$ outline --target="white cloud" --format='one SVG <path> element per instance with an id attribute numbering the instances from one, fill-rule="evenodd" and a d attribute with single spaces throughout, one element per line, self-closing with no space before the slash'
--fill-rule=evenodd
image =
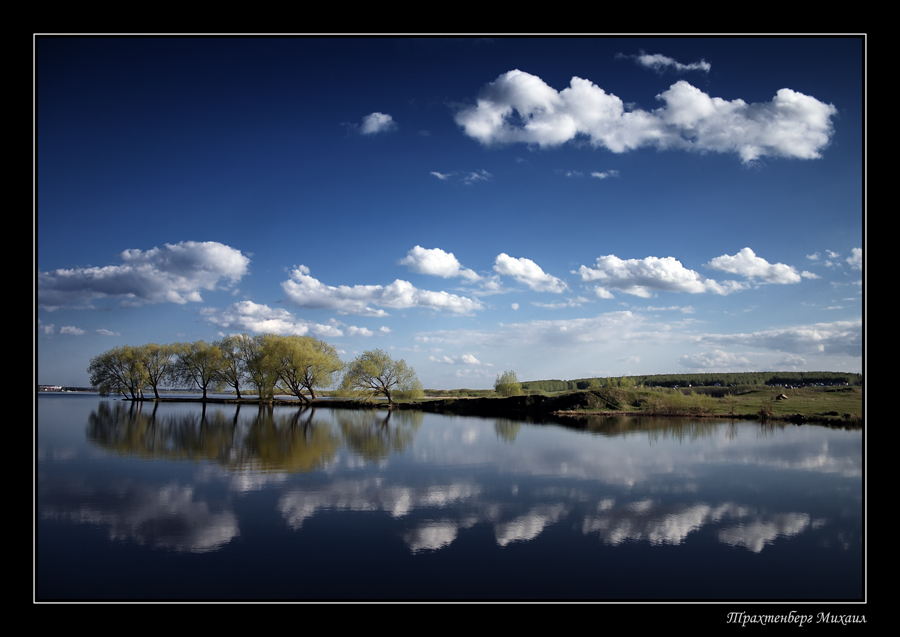
<path id="1" fill-rule="evenodd" d="M 344 332 L 334 325 L 321 324 L 296 318 L 293 314 L 282 308 L 271 308 L 267 305 L 255 303 L 251 301 L 244 301 L 233 304 L 222 311 L 216 308 L 202 308 L 200 314 L 207 322 L 232 332 L 274 333 L 284 335 L 306 335 L 310 333 L 323 338 L 344 336 Z M 348 331 L 361 329 L 351 326 Z"/>
<path id="2" fill-rule="evenodd" d="M 513 303 L 512 302 L 511 307 L 514 310 L 518 310 L 519 308 L 519 304 L 517 303 Z"/>
<path id="3" fill-rule="evenodd" d="M 64 326 L 60 328 L 60 334 L 76 335 L 79 336 L 85 334 L 85 330 L 83 329 L 72 326 Z"/>
<path id="4" fill-rule="evenodd" d="M 757 255 L 748 247 L 746 247 L 734 256 L 722 255 L 711 260 L 706 267 L 754 279 L 760 279 L 766 282 L 779 284 L 796 283 L 800 281 L 801 277 L 793 267 L 781 263 L 771 264 Z"/>
<path id="5" fill-rule="evenodd" d="M 559 309 L 571 307 L 579 307 L 585 303 L 592 301 L 584 297 L 579 296 L 574 298 L 567 299 L 566 301 L 551 303 L 545 303 L 533 302 L 532 305 L 550 309 Z"/>
<path id="6" fill-rule="evenodd" d="M 382 307 L 401 309 L 417 307 L 459 314 L 469 314 L 473 311 L 483 309 L 483 305 L 480 301 L 441 291 L 437 292 L 417 289 L 411 283 L 398 279 L 387 286 L 373 285 L 341 286 L 335 287 L 326 285 L 309 275 L 309 269 L 301 264 L 292 271 L 289 280 L 282 282 L 282 287 L 286 294 L 289 302 L 300 307 L 330 309 L 342 314 L 354 314 L 368 316 L 386 316 L 387 312 Z"/>
<path id="7" fill-rule="evenodd" d="M 430 174 L 442 181 L 452 180 L 456 182 L 460 181 L 465 185 L 471 185 L 477 183 L 491 181 L 494 175 L 483 169 L 478 170 L 459 173 L 458 171 L 447 173 L 443 173 L 436 171 L 431 171 Z"/>
<path id="8" fill-rule="evenodd" d="M 591 267 L 582 265 L 576 273 L 581 275 L 583 281 L 598 283 L 596 294 L 602 298 L 612 298 L 610 290 L 614 289 L 644 298 L 648 298 L 658 291 L 697 293 L 712 292 L 723 295 L 744 288 L 741 284 L 731 281 L 719 283 L 685 267 L 673 257 L 660 258 L 656 257 L 624 260 L 612 255 L 598 257 L 595 265 Z"/>
<path id="9" fill-rule="evenodd" d="M 538 77 L 513 69 L 483 87 L 474 106 L 459 110 L 455 119 L 467 135 L 486 145 L 514 143 L 534 144 L 543 147 L 558 146 L 583 135 L 595 146 L 619 153 L 647 146 L 658 148 L 737 153 L 746 164 L 765 156 L 813 159 L 829 144 L 832 132 L 831 118 L 838 112 L 835 107 L 787 88 L 780 89 L 770 103 L 748 104 L 740 99 L 730 101 L 712 97 L 682 80 L 656 97 L 665 105 L 650 112 L 638 109 L 628 111 L 622 99 L 584 79 L 573 77 L 568 88 L 558 92 Z"/>
<path id="10" fill-rule="evenodd" d="M 532 260 L 525 258 L 514 258 L 502 252 L 495 260 L 494 270 L 500 274 L 513 277 L 518 281 L 527 285 L 533 290 L 541 292 L 549 292 L 560 293 L 568 288 L 565 282 L 545 272 Z"/>
<path id="11" fill-rule="evenodd" d="M 661 54 L 645 54 L 643 53 L 634 57 L 638 65 L 642 66 L 661 73 L 666 70 L 673 70 L 679 73 L 689 71 L 700 71 L 708 73 L 711 69 L 711 65 L 704 60 L 688 64 L 683 64 L 678 62 L 672 58 Z"/>
<path id="12" fill-rule="evenodd" d="M 853 248 L 851 252 L 851 256 L 846 259 L 846 262 L 850 265 L 853 270 L 862 270 L 862 250 L 859 248 Z"/>
<path id="13" fill-rule="evenodd" d="M 693 355 L 686 355 L 679 358 L 677 362 L 681 366 L 692 369 L 701 369 L 706 370 L 715 369 L 725 371 L 733 371 L 746 370 L 751 367 L 751 363 L 747 358 L 728 353 L 721 350 L 716 350 L 709 353 L 700 353 Z"/>
<path id="14" fill-rule="evenodd" d="M 429 356 L 429 360 L 442 364 L 455 365 L 459 364 L 472 365 L 483 365 L 492 366 L 492 365 L 483 363 L 471 354 L 462 354 L 464 355 L 451 357 L 446 355 L 439 358 L 433 356 Z"/>
<path id="15" fill-rule="evenodd" d="M 611 170 L 603 172 L 592 172 L 590 176 L 603 180 L 612 177 L 618 177 L 620 173 L 616 170 Z"/>
<path id="16" fill-rule="evenodd" d="M 629 311 L 617 311 L 588 318 L 553 320 L 539 320 L 520 323 L 500 324 L 499 330 L 493 332 L 473 330 L 449 330 L 420 333 L 415 336 L 416 341 L 422 343 L 454 345 L 469 347 L 508 347 L 521 349 L 522 343 L 528 343 L 530 348 L 546 347 L 567 349 L 580 347 L 587 343 L 621 343 L 637 336 L 643 342 L 652 337 L 651 333 L 645 332 L 638 334 L 635 330 L 644 323 L 644 318 Z"/>
<path id="17" fill-rule="evenodd" d="M 447 253 L 439 248 L 427 249 L 417 245 L 413 249 L 409 250 L 407 256 L 399 261 L 399 265 L 407 265 L 412 271 L 424 274 L 439 276 L 444 278 L 461 277 L 475 282 L 481 278 L 471 269 L 464 268 L 452 253 Z"/>
<path id="18" fill-rule="evenodd" d="M 468 185 L 483 181 L 489 181 L 493 178 L 492 174 L 483 169 L 479 171 L 473 171 L 469 173 L 465 176 L 463 178 L 464 183 Z"/>
<path id="19" fill-rule="evenodd" d="M 807 271 L 803 270 L 800 274 L 801 277 L 811 279 L 818 279 L 821 277 L 820 276 L 814 273 Z"/>
<path id="20" fill-rule="evenodd" d="M 120 336 L 121 333 L 108 330 L 109 329 L 101 328 L 95 330 L 95 334 L 96 333 L 102 336 Z"/>
<path id="21" fill-rule="evenodd" d="M 747 334 L 719 335 L 711 334 L 700 337 L 700 341 L 723 345 L 736 345 L 754 347 L 799 355 L 814 354 L 846 355 L 856 357 L 862 355 L 861 319 L 857 321 L 843 321 L 760 331 Z"/>
<path id="22" fill-rule="evenodd" d="M 188 241 L 143 251 L 136 249 L 126 250 L 119 255 L 123 263 L 119 265 L 54 270 L 50 272 L 41 272 L 38 276 L 38 292 L 39 304 L 48 309 L 63 307 L 88 307 L 92 300 L 106 297 L 119 298 L 122 305 L 135 306 L 151 303 L 175 303 L 202 302 L 200 290 L 214 290 L 221 284 L 233 284 L 246 274 L 250 260 L 238 250 L 216 242 L 198 242 Z"/>
<path id="23" fill-rule="evenodd" d="M 361 133 L 365 135 L 369 135 L 396 130 L 397 126 L 391 115 L 378 112 L 374 112 L 363 118 L 363 122 L 360 129 Z"/>

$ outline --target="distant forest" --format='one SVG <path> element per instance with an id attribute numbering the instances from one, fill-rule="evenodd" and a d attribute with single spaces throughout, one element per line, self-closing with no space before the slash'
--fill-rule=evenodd
<path id="1" fill-rule="evenodd" d="M 596 385 L 622 387 L 677 387 L 700 386 L 767 385 L 811 385 L 818 384 L 831 385 L 840 384 L 861 385 L 863 381 L 862 374 L 831 372 L 745 372 L 741 373 L 710 373 L 641 375 L 601 378 L 587 378 L 571 380 L 551 380 L 525 381 L 521 383 L 523 390 L 532 391 L 554 392 L 589 388 Z"/>

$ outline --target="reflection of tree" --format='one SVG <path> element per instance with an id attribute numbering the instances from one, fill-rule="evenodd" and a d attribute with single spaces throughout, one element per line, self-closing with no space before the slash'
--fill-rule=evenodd
<path id="1" fill-rule="evenodd" d="M 114 453 L 166 460 L 211 460 L 231 469 L 257 469 L 287 471 L 311 471 L 332 459 L 340 445 L 340 438 L 332 434 L 329 424 L 313 422 L 314 409 L 296 410 L 274 417 L 272 409 L 261 406 L 257 413 L 241 419 L 237 410 L 230 419 L 223 410 L 194 410 L 159 417 L 156 407 L 150 417 L 142 414 L 140 404 L 111 403 L 101 402 L 88 418 L 87 435 L 89 440 Z"/>
<path id="2" fill-rule="evenodd" d="M 495 432 L 498 438 L 510 443 L 514 442 L 522 423 L 518 421 L 499 418 L 495 420 L 494 427 Z"/>
<path id="3" fill-rule="evenodd" d="M 322 466 L 332 459 L 340 446 L 340 438 L 333 435 L 328 424 L 318 424 L 313 422 L 314 408 L 296 410 L 290 415 L 280 415 L 275 418 L 271 409 L 260 409 L 254 424 L 249 430 L 239 454 L 234 454 L 234 458 L 227 463 L 228 468 L 238 469 L 255 468 L 293 472 L 309 472 Z"/>
<path id="4" fill-rule="evenodd" d="M 392 453 L 399 453 L 412 443 L 416 430 L 421 422 L 422 413 L 402 411 L 395 414 L 393 410 L 374 412 L 367 410 L 363 411 L 340 411 L 335 414 L 346 445 L 353 451 L 367 460 L 379 460 L 387 457 Z M 392 424 L 391 419 L 397 421 Z"/>
<path id="5" fill-rule="evenodd" d="M 734 424 L 730 420 L 668 417 L 618 416 L 589 416 L 571 420 L 571 425 L 581 427 L 593 434 L 614 437 L 643 433 L 647 435 L 651 444 L 670 439 L 682 443 L 689 442 L 715 435 L 722 424 Z"/>

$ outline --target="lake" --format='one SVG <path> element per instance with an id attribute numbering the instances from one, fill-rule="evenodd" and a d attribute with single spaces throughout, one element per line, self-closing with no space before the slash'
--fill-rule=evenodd
<path id="1" fill-rule="evenodd" d="M 596 418 L 569 422 L 579 427 L 406 411 L 319 409 L 171 403 L 136 405 L 95 395 L 40 394 L 37 398 L 35 600 L 418 600 L 862 600 L 864 592 L 863 509 L 863 434 L 858 430 L 707 419 Z"/>

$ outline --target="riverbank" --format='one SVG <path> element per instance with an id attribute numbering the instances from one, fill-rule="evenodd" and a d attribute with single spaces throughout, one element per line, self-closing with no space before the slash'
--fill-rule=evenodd
<path id="1" fill-rule="evenodd" d="M 178 397 L 144 398 L 142 402 L 203 402 L 210 404 L 293 406 L 310 406 L 327 408 L 416 410 L 433 413 L 470 416 L 543 419 L 551 418 L 564 420 L 590 416 L 627 416 L 717 418 L 746 419 L 802 424 L 806 423 L 845 427 L 862 427 L 863 398 L 862 387 L 848 387 L 821 389 L 787 389 L 767 387 L 757 387 L 718 395 L 655 389 L 605 389 L 504 397 L 448 398 L 401 400 L 390 405 L 384 400 L 370 401 L 336 398 L 319 398 L 307 404 L 295 398 L 279 398 L 261 403 L 257 398 L 208 398 Z"/>

